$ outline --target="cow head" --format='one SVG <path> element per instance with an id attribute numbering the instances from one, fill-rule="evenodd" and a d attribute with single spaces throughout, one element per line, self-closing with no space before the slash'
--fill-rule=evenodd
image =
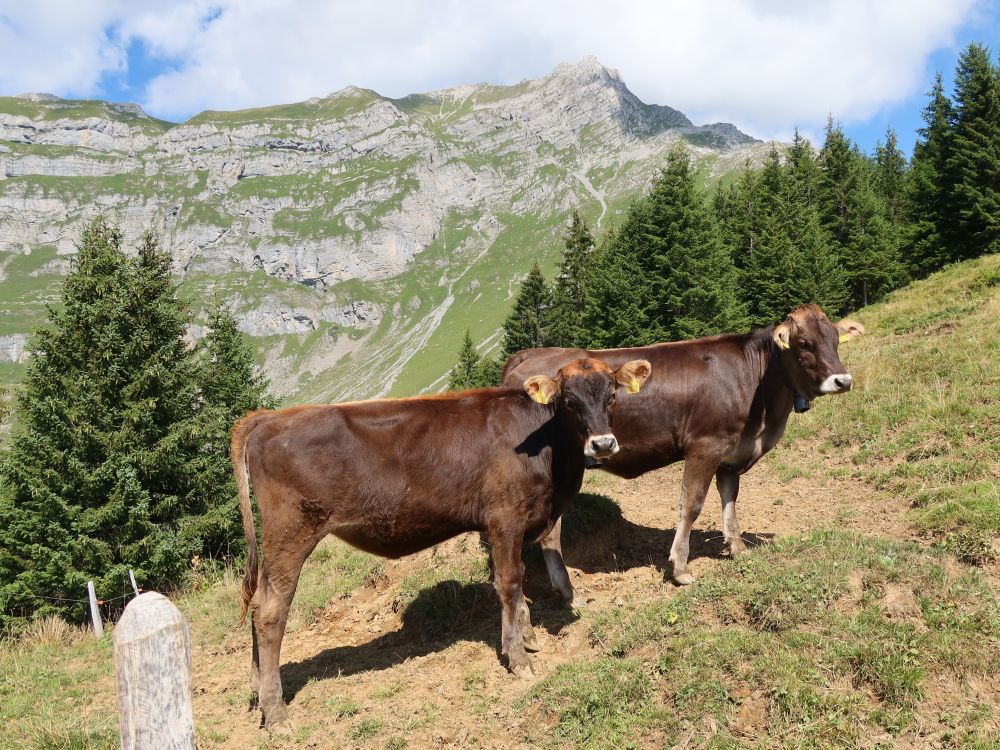
<path id="1" fill-rule="evenodd" d="M 798 307 L 780 324 L 773 330 L 773 339 L 780 352 L 784 370 L 797 396 L 807 401 L 822 395 L 846 392 L 851 389 L 853 381 L 852 375 L 847 373 L 839 357 L 838 346 L 842 333 L 826 316 L 817 305 L 805 304 Z M 863 331 L 859 324 L 848 321 L 849 326 L 842 334 L 847 336 L 860 335 Z M 809 406 L 802 408 L 796 403 L 796 410 L 802 411 Z"/>
<path id="2" fill-rule="evenodd" d="M 651 373 L 651 364 L 645 360 L 630 361 L 614 371 L 602 361 L 592 358 L 586 358 L 571 362 L 560 369 L 555 379 L 542 375 L 527 378 L 523 386 L 528 395 L 540 403 L 553 405 L 579 435 L 585 456 L 594 459 L 608 458 L 619 450 L 617 441 L 611 430 L 609 410 L 614 403 L 619 388 L 633 394 L 638 391 Z"/>

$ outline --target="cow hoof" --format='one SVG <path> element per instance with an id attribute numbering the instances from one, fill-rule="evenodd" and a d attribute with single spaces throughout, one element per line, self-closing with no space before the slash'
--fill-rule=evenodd
<path id="1" fill-rule="evenodd" d="M 530 680 L 535 677 L 529 662 L 526 664 L 513 665 L 511 668 L 511 672 L 517 677 L 524 680 Z"/>
<path id="2" fill-rule="evenodd" d="M 684 572 L 685 573 L 674 574 L 673 579 L 676 584 L 683 586 L 690 585 L 695 582 L 695 578 L 690 573 Z"/>
<path id="3" fill-rule="evenodd" d="M 730 541 L 729 544 L 730 554 L 733 559 L 736 559 L 744 555 L 749 551 L 745 543 L 741 539 L 736 541 Z"/>
<path id="4" fill-rule="evenodd" d="M 522 643 L 526 651 L 533 652 L 537 652 L 541 650 L 541 648 L 537 640 L 537 637 L 533 629 L 522 629 Z"/>
<path id="5" fill-rule="evenodd" d="M 290 719 L 284 717 L 284 719 L 272 722 L 266 722 L 265 727 L 270 734 L 280 736 L 288 736 L 293 734 L 294 728 Z"/>
<path id="6" fill-rule="evenodd" d="M 578 610 L 586 608 L 588 604 L 587 600 L 577 593 L 573 596 L 572 600 L 567 601 L 567 606 L 574 610 Z"/>

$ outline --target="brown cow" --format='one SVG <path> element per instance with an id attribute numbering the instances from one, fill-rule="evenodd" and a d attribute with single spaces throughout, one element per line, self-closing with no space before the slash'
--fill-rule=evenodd
<path id="1" fill-rule="evenodd" d="M 531 667 L 525 648 L 536 648 L 528 608 L 522 593 L 521 543 L 542 539 L 580 489 L 586 458 L 605 459 L 619 449 L 609 426 L 609 408 L 620 384 L 634 391 L 651 373 L 648 361 L 625 361 L 615 371 L 599 360 L 583 358 L 557 368 L 553 379 L 545 375 L 525 379 L 523 387 L 485 389 L 420 398 L 306 406 L 250 414 L 234 426 L 231 448 L 248 548 L 241 620 L 252 609 L 253 655 L 252 683 L 268 726 L 288 729 L 279 671 L 279 655 L 288 611 L 304 561 L 321 539 L 331 533 L 365 551 L 394 558 L 422 550 L 463 532 L 480 531 L 492 541 L 496 587 L 502 606 L 502 649 L 514 674 L 530 677 Z M 249 493 L 251 481 L 258 501 L 264 557 L 258 574 L 256 543 Z"/>
<path id="2" fill-rule="evenodd" d="M 565 361 L 583 356 L 599 357 L 611 366 L 638 356 L 651 361 L 655 373 L 638 397 L 622 402 L 614 412 L 614 427 L 621 451 L 599 463 L 602 469 L 629 479 L 680 460 L 685 461 L 677 527 L 669 556 L 677 584 L 690 584 L 694 579 L 687 569 L 690 531 L 700 512 L 713 475 L 722 501 L 724 536 L 734 557 L 745 551 L 735 511 L 740 475 L 750 469 L 781 437 L 794 404 L 797 411 L 806 411 L 810 400 L 821 395 L 849 391 L 853 382 L 838 358 L 838 341 L 863 334 L 863 326 L 853 321 L 841 321 L 840 332 L 816 305 L 803 305 L 795 309 L 782 324 L 743 335 L 722 335 L 687 341 L 632 348 L 594 351 L 558 348 L 523 350 L 507 360 L 500 379 L 503 385 L 516 386 L 526 373 L 553 372 Z M 552 584 L 568 602 L 578 605 L 561 552 L 561 518 L 541 544 Z"/>

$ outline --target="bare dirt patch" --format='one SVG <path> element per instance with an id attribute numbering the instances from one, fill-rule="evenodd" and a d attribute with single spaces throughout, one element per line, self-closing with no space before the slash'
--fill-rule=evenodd
<path id="1" fill-rule="evenodd" d="M 400 584 L 426 568 L 443 564 L 473 564 L 486 554 L 471 534 L 401 561 L 387 561 L 381 575 L 344 597 L 330 600 L 312 622 L 286 635 L 282 652 L 282 675 L 296 734 L 287 739 L 270 737 L 258 727 L 259 713 L 248 711 L 250 650 L 249 632 L 235 628 L 220 642 L 203 640 L 196 628 L 192 634 L 196 715 L 202 748 L 289 747 L 519 747 L 527 717 L 515 705 L 534 684 L 508 675 L 498 658 L 499 606 L 487 581 L 437 581 L 404 603 Z M 676 521 L 681 465 L 676 465 L 628 482 L 602 473 L 589 473 L 577 511 L 605 514 L 583 532 L 566 534 L 564 547 L 574 584 L 590 604 L 582 614 L 566 610 L 550 589 L 538 548 L 526 549 L 526 589 L 542 651 L 533 656 L 536 678 L 546 677 L 565 661 L 598 652 L 588 639 L 588 623 L 602 611 L 620 605 L 674 596 L 679 589 L 667 581 L 667 557 Z M 871 490 L 853 478 L 780 477 L 766 461 L 743 479 L 737 508 L 745 539 L 752 548 L 779 536 L 825 528 L 853 528 L 872 535 L 913 537 L 901 503 L 874 499 Z M 727 565 L 719 504 L 714 488 L 692 536 L 691 571 L 697 576 L 713 565 Z M 769 709 L 762 696 L 748 695 L 735 719 L 740 733 L 751 737 Z M 891 604 L 905 617 L 913 616 L 912 602 L 895 593 Z M 436 610 L 459 608 L 442 623 L 433 618 Z M 861 588 L 849 596 L 860 602 Z"/>

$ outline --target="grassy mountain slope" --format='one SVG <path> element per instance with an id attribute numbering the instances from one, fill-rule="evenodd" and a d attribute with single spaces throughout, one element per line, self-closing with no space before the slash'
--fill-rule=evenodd
<path id="1" fill-rule="evenodd" d="M 736 562 L 719 557 L 719 532 L 705 532 L 697 584 L 681 591 L 663 581 L 662 567 L 671 532 L 636 525 L 635 504 L 670 529 L 677 476 L 669 470 L 632 482 L 589 473 L 584 495 L 567 517 L 567 558 L 592 600 L 589 609 L 572 616 L 549 601 L 536 553 L 527 553 L 535 622 L 544 637 L 539 682 L 526 685 L 502 673 L 493 650 L 498 618 L 481 549 L 471 537 L 398 562 L 381 561 L 333 540 L 323 544 L 306 564 L 286 637 L 284 676 L 300 730 L 286 741 L 266 737 L 245 712 L 248 637 L 236 627 L 239 575 L 214 576 L 194 566 L 191 590 L 177 600 L 193 625 L 197 714 L 201 747 L 422 747 L 452 742 L 489 746 L 496 738 L 527 747 L 876 748 L 994 748 L 1000 745 L 1000 645 L 998 476 L 1000 255 L 950 267 L 857 314 L 869 334 L 843 347 L 842 356 L 857 378 L 852 394 L 816 400 L 812 412 L 794 418 L 788 439 L 749 475 L 740 500 L 745 528 L 792 530 Z M 0 647 L 0 732 L 12 748 L 111 748 L 117 746 L 110 647 L 56 623 L 39 623 L 23 641 Z M 830 498 L 831 508 L 804 503 L 804 515 L 795 507 L 805 494 Z M 627 522 L 605 493 L 629 504 Z M 783 523 L 798 512 L 802 526 Z"/>

